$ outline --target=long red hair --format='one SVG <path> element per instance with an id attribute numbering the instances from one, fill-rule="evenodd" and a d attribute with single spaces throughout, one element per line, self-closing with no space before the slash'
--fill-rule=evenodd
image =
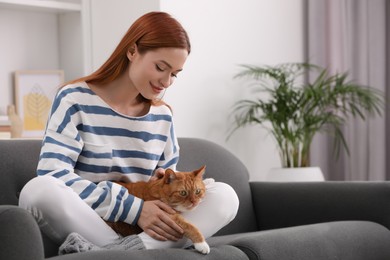
<path id="1" fill-rule="evenodd" d="M 98 85 L 108 83 L 114 80 L 124 73 L 129 64 L 129 61 L 127 55 L 128 52 L 136 43 L 138 52 L 142 54 L 150 50 L 161 48 L 181 48 L 186 49 L 190 54 L 191 50 L 191 47 L 188 35 L 180 23 L 170 15 L 164 12 L 151 12 L 142 16 L 135 21 L 128 30 L 114 51 L 109 58 L 98 70 L 87 76 L 74 80 L 68 83 L 74 83 L 82 81 Z"/>

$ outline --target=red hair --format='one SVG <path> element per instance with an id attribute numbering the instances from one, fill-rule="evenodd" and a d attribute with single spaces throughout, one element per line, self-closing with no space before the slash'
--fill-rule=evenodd
<path id="1" fill-rule="evenodd" d="M 151 12 L 142 16 L 135 21 L 128 30 L 114 51 L 109 58 L 98 70 L 87 76 L 74 80 L 68 83 L 74 83 L 82 81 L 94 84 L 105 84 L 114 80 L 124 73 L 129 64 L 127 53 L 136 43 L 138 52 L 142 54 L 150 50 L 161 48 L 182 48 L 187 50 L 189 55 L 191 48 L 190 42 L 187 33 L 178 21 L 170 15 L 164 12 Z"/>

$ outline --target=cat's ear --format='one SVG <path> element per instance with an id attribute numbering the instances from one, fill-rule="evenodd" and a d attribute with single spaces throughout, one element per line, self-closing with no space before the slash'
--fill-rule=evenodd
<path id="1" fill-rule="evenodd" d="M 171 169 L 169 168 L 165 170 L 164 179 L 164 183 L 169 184 L 175 179 L 176 179 L 176 175 L 174 171 Z"/>
<path id="2" fill-rule="evenodd" d="M 193 172 L 196 178 L 197 177 L 202 178 L 204 173 L 205 173 L 206 167 L 206 165 L 203 165 L 202 167 L 198 169 Z"/>

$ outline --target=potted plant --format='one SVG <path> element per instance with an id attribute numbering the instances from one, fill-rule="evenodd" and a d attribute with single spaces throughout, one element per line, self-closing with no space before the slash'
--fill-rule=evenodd
<path id="1" fill-rule="evenodd" d="M 250 125 L 257 124 L 267 128 L 276 141 L 280 155 L 281 163 L 283 168 L 296 167 L 310 167 L 310 148 L 314 135 L 319 132 L 325 132 L 334 136 L 334 146 L 336 158 L 338 156 L 341 147 L 345 148 L 349 155 L 349 150 L 341 128 L 350 116 L 365 119 L 367 115 L 376 114 L 380 115 L 383 108 L 383 102 L 382 93 L 375 89 L 357 84 L 347 80 L 347 73 L 328 74 L 328 70 L 309 63 L 285 63 L 275 66 L 262 66 L 242 65 L 242 71 L 235 76 L 235 78 L 249 78 L 255 81 L 255 89 L 260 92 L 268 94 L 268 98 L 258 97 L 238 101 L 233 108 L 234 124 L 231 134 L 240 128 Z M 308 71 L 315 72 L 315 79 L 311 81 L 307 80 Z"/>

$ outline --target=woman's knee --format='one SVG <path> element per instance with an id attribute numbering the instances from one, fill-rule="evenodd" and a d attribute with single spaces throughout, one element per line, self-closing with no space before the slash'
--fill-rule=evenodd
<path id="1" fill-rule="evenodd" d="M 64 183 L 54 177 L 50 176 L 40 176 L 34 178 L 27 183 L 23 188 L 20 195 L 19 200 L 19 206 L 27 209 L 34 207 L 38 208 L 42 208 L 46 205 L 54 205 L 51 203 L 58 203 L 58 199 L 56 195 L 61 187 L 66 185 Z"/>
<path id="2" fill-rule="evenodd" d="M 227 223 L 233 220 L 237 214 L 239 206 L 239 200 L 237 195 L 233 188 L 229 185 L 225 183 L 220 182 L 216 182 L 207 187 L 208 191 L 205 199 L 207 200 L 210 199 L 215 206 L 215 210 L 216 210 L 215 214 L 218 214 L 220 218 L 225 218 Z"/>

